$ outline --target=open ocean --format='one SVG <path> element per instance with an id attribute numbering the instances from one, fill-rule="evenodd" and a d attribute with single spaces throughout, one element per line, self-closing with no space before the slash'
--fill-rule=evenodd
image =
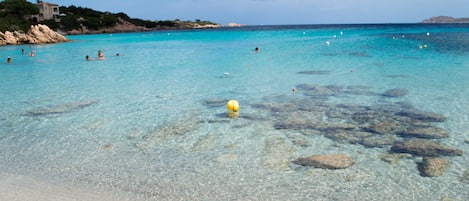
<path id="1" fill-rule="evenodd" d="M 326 25 L 264 26 L 195 30 L 68 36 L 73 42 L 44 45 L 0 46 L 0 86 L 0 200 L 280 200 L 469 200 L 469 24 L 377 24 L 373 25 Z M 296 160 L 300 157 L 322 154 L 345 154 L 355 161 L 350 168 L 331 170 L 299 165 Z M 450 163 L 441 176 L 427 177 L 420 172 L 423 156 L 445 158 Z M 409 141 L 436 144 L 447 149 L 431 155 L 431 150 L 401 152 L 395 148 Z M 228 118 L 225 105 L 228 100 L 238 100 L 240 107 L 237 118 Z M 35 52 L 35 57 L 20 54 L 22 49 Z M 98 49 L 104 53 L 105 60 L 96 60 Z M 94 61 L 85 61 L 85 55 L 93 56 Z M 5 63 L 7 56 L 12 56 L 13 63 Z M 419 135 L 411 135 L 414 130 L 420 131 Z"/>

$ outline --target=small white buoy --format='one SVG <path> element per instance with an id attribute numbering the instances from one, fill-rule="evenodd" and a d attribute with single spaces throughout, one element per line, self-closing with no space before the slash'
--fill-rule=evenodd
<path id="1" fill-rule="evenodd" d="M 341 30 L 340 35 L 344 35 L 344 34 Z"/>
<path id="2" fill-rule="evenodd" d="M 329 47 L 330 43 L 329 41 L 328 41 L 326 41 L 326 45 L 328 45 Z"/>
<path id="3" fill-rule="evenodd" d="M 430 36 L 430 34 L 431 33 L 427 32 L 427 36 Z"/>

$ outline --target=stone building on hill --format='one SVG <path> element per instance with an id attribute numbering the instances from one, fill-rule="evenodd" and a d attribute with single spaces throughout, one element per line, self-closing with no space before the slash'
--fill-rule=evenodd
<path id="1" fill-rule="evenodd" d="M 39 14 L 37 15 L 32 16 L 33 21 L 40 22 L 40 21 L 49 20 L 53 19 L 58 20 L 59 14 L 60 16 L 59 5 L 50 3 L 44 2 L 41 0 L 37 0 L 36 6 L 37 5 L 39 9 Z"/>

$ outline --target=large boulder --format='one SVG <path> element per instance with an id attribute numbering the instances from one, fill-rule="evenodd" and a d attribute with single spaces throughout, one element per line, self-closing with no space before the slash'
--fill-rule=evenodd
<path id="1" fill-rule="evenodd" d="M 0 31 L 0 45 L 14 45 L 18 44 L 18 35 L 21 35 L 17 32 L 13 32 L 7 31 L 5 33 L 1 33 Z"/>
<path id="2" fill-rule="evenodd" d="M 64 36 L 50 29 L 48 26 L 44 25 L 32 25 L 29 30 L 27 34 L 28 39 L 29 43 L 33 44 L 52 43 L 64 42 L 68 41 Z"/>
<path id="3" fill-rule="evenodd" d="M 6 45 L 29 44 L 37 44 L 56 43 L 69 41 L 64 36 L 52 30 L 46 25 L 32 25 L 29 30 L 27 34 L 17 32 L 17 31 L 13 32 L 7 31 L 3 33 L 0 32 L 0 45 Z"/>
<path id="4" fill-rule="evenodd" d="M 297 160 L 293 162 L 304 166 L 312 166 L 317 168 L 328 169 L 344 169 L 350 167 L 354 164 L 354 160 L 350 157 L 343 154 L 330 154 L 328 155 L 314 155 L 306 157 L 301 157 L 297 159 Z"/>

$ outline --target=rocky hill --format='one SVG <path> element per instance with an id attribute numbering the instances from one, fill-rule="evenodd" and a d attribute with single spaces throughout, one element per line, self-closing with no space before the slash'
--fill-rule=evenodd
<path id="1" fill-rule="evenodd" d="M 422 23 L 469 23 L 469 18 L 455 18 L 447 16 L 435 16 L 437 17 L 432 17 L 429 19 L 423 20 Z"/>
<path id="2" fill-rule="evenodd" d="M 178 19 L 174 20 L 143 20 L 136 18 L 132 18 L 124 13 L 114 13 L 97 11 L 89 8 L 77 7 L 72 5 L 67 7 L 63 6 L 59 6 L 60 15 L 53 19 L 38 21 L 39 9 L 36 5 L 24 0 L 0 0 L 0 32 L 8 33 L 24 33 L 28 32 L 31 25 L 36 25 L 41 24 L 46 25 L 51 29 L 64 34 L 79 34 L 102 33 L 131 32 L 155 30 L 166 29 L 182 29 L 205 28 L 217 28 L 221 25 L 208 21 L 202 21 L 198 19 L 194 21 L 182 21 Z M 19 41 L 23 43 L 24 39 Z"/>
<path id="3" fill-rule="evenodd" d="M 182 21 L 178 19 L 174 20 L 144 20 L 130 17 L 124 13 L 114 13 L 97 11 L 92 9 L 73 6 L 65 7 L 60 7 L 61 16 L 59 21 L 53 20 L 43 22 L 53 29 L 68 34 L 84 34 L 126 32 L 132 32 L 167 29 L 181 29 L 204 28 L 215 28 L 220 27 L 220 25 L 209 21 L 202 21 L 198 19 L 194 21 Z"/>

